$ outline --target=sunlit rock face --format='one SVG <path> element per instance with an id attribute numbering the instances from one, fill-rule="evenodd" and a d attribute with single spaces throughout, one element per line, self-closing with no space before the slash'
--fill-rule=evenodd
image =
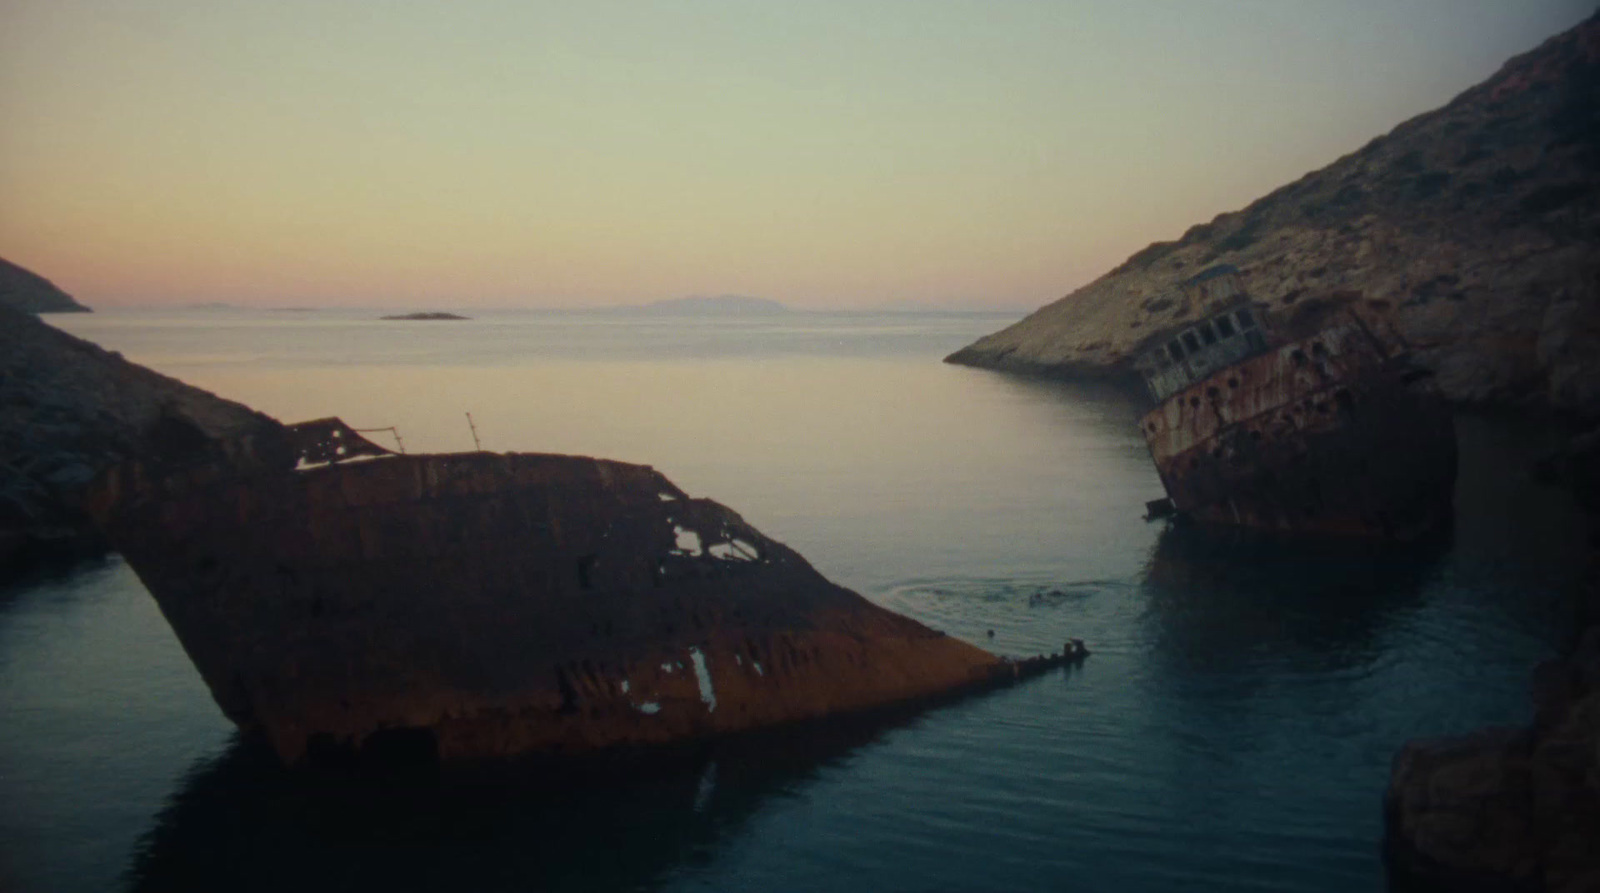
<path id="1" fill-rule="evenodd" d="M 1178 283 L 1219 262 L 1237 266 L 1252 296 L 1274 309 L 1328 300 L 1357 304 L 1391 324 L 1436 376 L 1444 396 L 1463 402 L 1525 402 L 1590 412 L 1600 411 L 1600 20 L 1599 15 L 1506 64 L 1496 75 L 1437 110 L 1413 119 L 1351 154 L 1236 211 L 1190 229 L 1178 241 L 1153 243 L 1098 280 L 950 356 L 951 362 L 1031 373 L 1117 375 L 1128 373 L 1135 348 L 1151 334 L 1206 313 L 1183 298 Z"/>
<path id="2" fill-rule="evenodd" d="M 98 549 L 99 537 L 81 508 L 85 488 L 99 471 L 129 458 L 179 457 L 214 443 L 277 428 L 277 424 L 264 415 L 152 371 L 45 324 L 32 315 L 0 306 L 0 497 L 0 570 L 47 553 Z"/>
<path id="3" fill-rule="evenodd" d="M 449 763 L 527 754 L 575 754 L 616 746 L 670 743 L 887 705 L 1013 677 L 1020 667 L 888 611 L 827 580 L 799 556 L 715 502 L 691 498 L 650 467 L 574 456 L 474 453 L 449 455 L 381 456 L 330 464 L 228 461 L 163 473 L 131 464 L 106 477 L 95 506 L 113 540 L 153 594 L 225 713 L 243 728 L 263 731 L 286 762 L 295 764 L 329 754 L 358 754 L 403 739 Z"/>

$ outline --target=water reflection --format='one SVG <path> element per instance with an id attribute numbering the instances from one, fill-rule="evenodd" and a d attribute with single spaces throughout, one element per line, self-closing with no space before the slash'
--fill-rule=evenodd
<path id="1" fill-rule="evenodd" d="M 511 890 L 621 890 L 653 886 L 679 867 L 705 864 L 770 799 L 794 795 L 822 770 L 915 718 L 906 711 L 864 719 L 810 725 L 724 741 L 690 752 L 550 770 L 529 766 L 497 766 L 472 778 L 418 785 L 320 781 L 281 769 L 265 744 L 235 738 L 220 756 L 198 762 L 140 842 L 127 878 L 131 891 L 426 889 Z"/>
<path id="2" fill-rule="evenodd" d="M 1360 541 L 1288 542 L 1264 536 L 1192 526 L 1171 526 L 1160 535 L 1142 580 L 1156 653 L 1182 670 L 1215 672 L 1278 663 L 1291 670 L 1332 672 L 1375 659 L 1382 652 L 1384 632 L 1422 603 L 1425 586 L 1451 548 L 1448 534 L 1421 543 L 1400 545 Z"/>
<path id="3" fill-rule="evenodd" d="M 992 373 L 986 370 L 968 370 L 975 376 L 993 379 L 1005 390 L 1030 400 L 1044 400 L 1056 405 L 1060 411 L 1087 422 L 1116 441 L 1134 444 L 1145 450 L 1144 441 L 1138 426 L 1140 419 L 1152 406 L 1143 386 L 1135 380 L 1113 379 L 1063 379 L 1040 376 L 1022 376 Z"/>
<path id="4" fill-rule="evenodd" d="M 0 571 L 0 613 L 4 611 L 20 598 L 43 587 L 61 587 L 77 578 L 104 573 L 115 566 L 119 560 L 110 553 L 92 554 L 45 554 L 26 555 L 23 560 Z"/>

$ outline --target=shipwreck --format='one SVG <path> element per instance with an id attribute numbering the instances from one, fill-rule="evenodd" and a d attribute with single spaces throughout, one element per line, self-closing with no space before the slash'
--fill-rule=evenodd
<path id="1" fill-rule="evenodd" d="M 1364 318 L 1352 294 L 1274 312 L 1250 298 L 1235 267 L 1220 264 L 1181 283 L 1179 299 L 1187 302 L 1191 320 L 1150 335 L 1136 353 L 1136 366 L 1157 405 L 1139 423 L 1168 497 L 1149 506 L 1152 515 L 1174 514 L 1201 522 L 1289 532 L 1412 539 L 1440 526 L 1450 518 L 1457 461 L 1452 415 L 1431 390 L 1427 373 L 1413 366 L 1397 336 L 1380 337 L 1381 320 Z"/>
<path id="2" fill-rule="evenodd" d="M 91 492 L 90 510 L 154 597 L 222 710 L 241 729 L 262 734 L 290 765 L 389 752 L 420 753 L 444 763 L 669 744 L 894 705 L 1000 684 L 1083 658 L 1082 648 L 1020 661 L 1004 659 L 880 607 L 824 578 L 800 556 L 714 501 L 692 498 L 651 467 L 577 456 L 481 452 L 421 455 L 393 452 L 333 418 L 216 444 L 180 461 L 122 463 L 101 477 Z"/>

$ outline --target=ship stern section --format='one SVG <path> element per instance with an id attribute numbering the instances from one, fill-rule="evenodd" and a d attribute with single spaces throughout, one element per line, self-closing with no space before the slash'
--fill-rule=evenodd
<path id="1" fill-rule="evenodd" d="M 1177 511 L 1194 521 L 1296 533 L 1413 539 L 1449 522 L 1457 463 L 1452 413 L 1403 359 L 1388 357 L 1360 323 L 1350 322 L 1275 348 L 1224 369 L 1172 395 L 1142 420 L 1141 427 L 1164 485 Z"/>

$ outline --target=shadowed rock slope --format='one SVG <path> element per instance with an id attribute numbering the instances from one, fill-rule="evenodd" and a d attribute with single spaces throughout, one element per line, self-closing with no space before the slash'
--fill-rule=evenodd
<path id="1" fill-rule="evenodd" d="M 1117 376 L 1131 371 L 1131 354 L 1145 337 L 1204 310 L 1187 305 L 1176 285 L 1216 263 L 1237 265 L 1252 296 L 1274 308 L 1320 301 L 1355 301 L 1392 322 L 1451 399 L 1464 402 L 1522 403 L 1591 412 L 1600 411 L 1600 18 L 1599 14 L 1505 64 L 1497 74 L 1438 109 L 1408 121 L 1359 150 L 1238 210 L 1193 227 L 1177 240 L 1152 244 L 1100 279 L 949 356 L 949 362 L 1029 373 Z"/>
<path id="2" fill-rule="evenodd" d="M 125 459 L 166 455 L 177 456 L 211 442 L 239 437 L 278 426 L 269 417 L 152 371 L 45 324 L 31 315 L 0 305 L 0 570 L 51 553 L 93 551 L 105 547 L 81 507 L 86 486 L 98 472 Z"/>
<path id="3" fill-rule="evenodd" d="M 28 313 L 63 312 L 90 312 L 90 308 L 79 303 L 48 280 L 22 267 L 0 258 L 0 305 Z"/>

